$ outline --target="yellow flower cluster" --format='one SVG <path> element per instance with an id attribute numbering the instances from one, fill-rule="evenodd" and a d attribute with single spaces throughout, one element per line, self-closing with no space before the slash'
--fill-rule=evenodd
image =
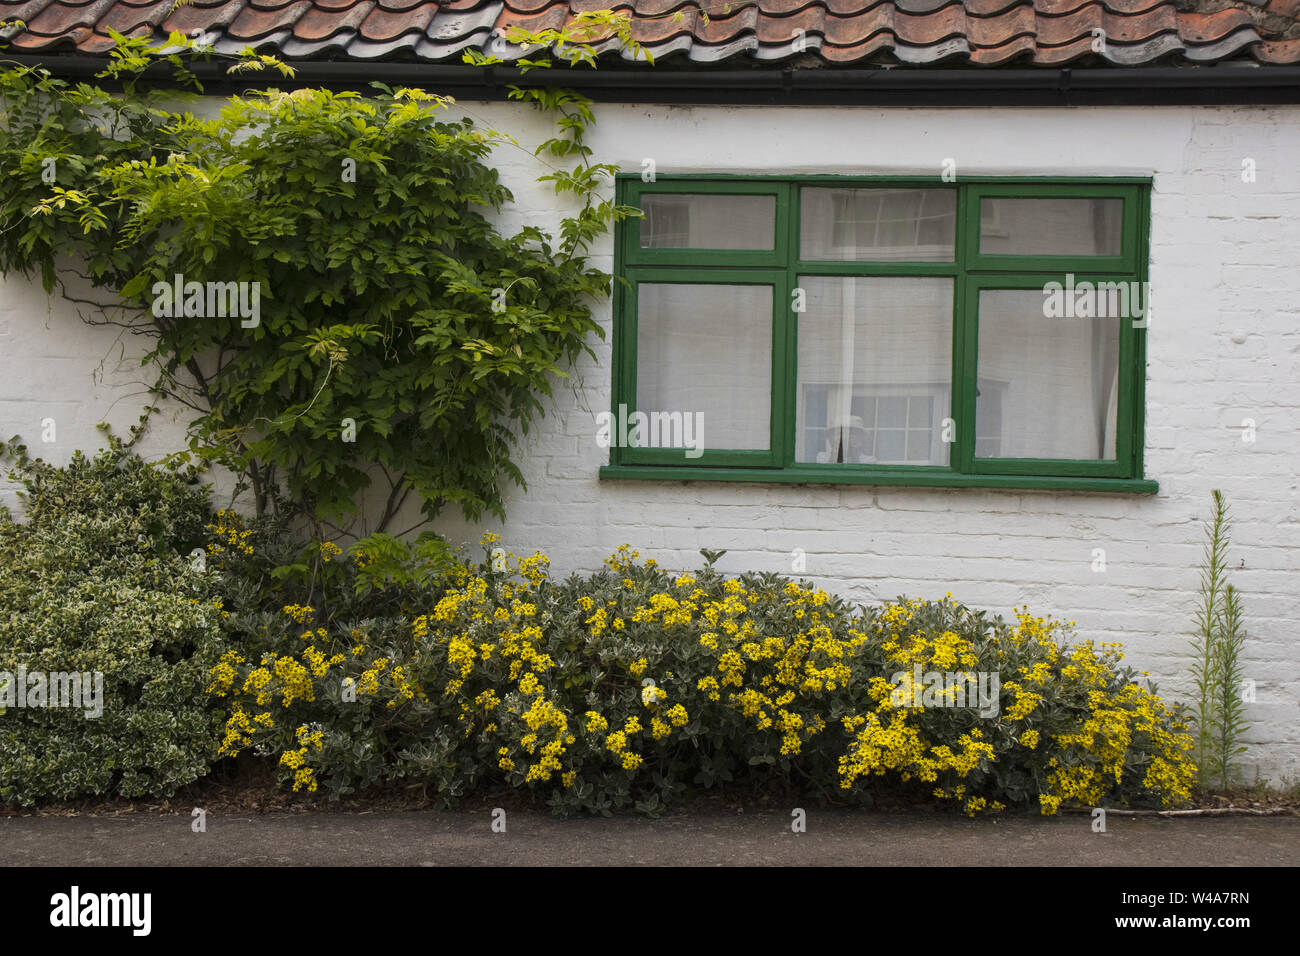
<path id="1" fill-rule="evenodd" d="M 236 651 L 232 650 L 224 652 L 218 663 L 211 669 L 210 674 L 212 681 L 207 687 L 205 692 L 223 697 L 229 693 L 238 677 L 236 665 L 244 663 L 245 659 Z"/>
<path id="2" fill-rule="evenodd" d="M 394 709 L 401 705 L 401 703 L 412 700 L 417 696 L 417 690 L 410 683 L 403 666 L 395 665 L 390 673 L 397 696 L 386 704 L 387 708 Z"/>
<path id="3" fill-rule="evenodd" d="M 605 740 L 605 749 L 621 760 L 621 764 L 624 770 L 633 771 L 639 769 L 643 762 L 643 757 L 629 749 L 629 738 L 642 730 L 641 723 L 633 717 L 628 719 L 623 730 L 610 733 Z"/>
<path id="4" fill-rule="evenodd" d="M 243 693 L 255 695 L 257 705 L 262 706 L 270 705 L 272 694 L 264 689 L 272 680 L 272 672 L 264 666 L 259 666 L 249 672 L 241 689 Z M 263 658 L 263 665 L 267 662 L 267 658 Z"/>
<path id="5" fill-rule="evenodd" d="M 994 746 L 982 740 L 982 732 L 976 729 L 960 736 L 956 750 L 946 745 L 933 746 L 924 741 L 917 728 L 909 723 L 909 714 L 901 711 L 889 715 L 889 724 L 884 724 L 876 713 L 844 718 L 846 729 L 856 734 L 848 753 L 840 759 L 841 788 L 850 789 L 858 778 L 897 770 L 905 781 L 914 776 L 921 781 L 936 782 L 940 773 L 952 772 L 964 779 L 983 762 L 994 759 Z"/>
<path id="6" fill-rule="evenodd" d="M 619 546 L 615 553 L 605 560 L 606 565 L 617 571 L 623 571 L 630 570 L 641 553 L 630 550 L 630 545 L 624 544 Z"/>
<path id="7" fill-rule="evenodd" d="M 546 578 L 549 566 L 549 558 L 539 552 L 519 563 L 518 568 L 518 573 L 536 587 Z"/>
<path id="8" fill-rule="evenodd" d="M 235 702 L 232 708 L 232 712 L 226 722 L 224 736 L 217 754 L 224 756 L 236 756 L 243 748 L 252 745 L 253 725 L 247 713 L 239 702 Z"/>
<path id="9" fill-rule="evenodd" d="M 1061 655 L 1061 649 L 1053 635 L 1060 626 L 1073 627 L 1075 622 L 1057 622 L 1052 619 L 1030 615 L 1027 608 L 1016 608 L 1017 627 L 1012 630 L 1010 635 L 1012 643 L 1020 647 L 1035 645 L 1048 656 L 1048 667 L 1056 665 Z"/>
<path id="10" fill-rule="evenodd" d="M 746 665 L 740 654 L 735 650 L 728 650 L 720 656 L 717 668 L 724 675 L 721 681 L 722 686 L 731 686 L 742 687 L 744 675 L 746 670 Z"/>
<path id="11" fill-rule="evenodd" d="M 277 657 L 274 664 L 276 676 L 280 678 L 282 686 L 282 705 L 287 708 L 297 699 L 311 701 L 315 700 L 314 687 L 309 670 L 291 656 Z"/>
<path id="12" fill-rule="evenodd" d="M 593 637 L 598 637 L 608 627 L 608 617 L 606 609 L 602 607 L 596 609 L 593 615 L 584 622 L 591 625 L 591 633 Z"/>
<path id="13" fill-rule="evenodd" d="M 1067 767 L 1054 756 L 1049 759 L 1048 790 L 1040 798 L 1043 814 L 1054 814 L 1063 802 L 1073 800 L 1089 806 L 1101 802 L 1107 780 L 1122 784 L 1127 757 L 1135 739 L 1142 737 L 1154 753 L 1142 779 L 1142 788 L 1158 796 L 1166 807 L 1189 798 L 1196 768 L 1187 755 L 1194 745 L 1184 723 L 1174 720 L 1171 710 L 1160 698 L 1137 684 L 1127 683 L 1117 691 L 1108 690 L 1112 664 L 1121 658 L 1115 645 L 1104 645 L 1101 654 L 1087 641 L 1060 655 L 1062 677 L 1087 687 L 1087 714 L 1079 716 L 1072 729 L 1052 735 L 1058 746 L 1079 748 L 1091 762 Z"/>
<path id="14" fill-rule="evenodd" d="M 822 590 L 789 582 L 782 588 L 782 607 L 788 610 L 797 623 L 795 632 L 786 636 L 762 635 L 763 627 L 751 614 L 751 608 L 771 599 L 772 595 L 746 589 L 742 582 L 732 579 L 723 582 L 724 600 L 703 602 L 700 614 L 701 623 L 711 628 L 699 637 L 700 646 L 718 655 L 715 666 L 721 677 L 707 676 L 696 681 L 696 689 L 719 701 L 723 688 L 738 688 L 727 697 L 729 704 L 752 721 L 759 731 L 775 730 L 781 734 L 781 753 L 788 756 L 800 753 L 806 741 L 826 727 L 825 720 L 810 711 L 818 706 L 815 699 L 802 700 L 803 713 L 793 707 L 797 698 L 847 686 L 851 678 L 850 659 L 868 639 L 860 630 L 850 629 L 845 638 L 837 638 L 828 623 L 831 619 L 826 608 L 830 596 Z M 696 591 L 692 598 L 706 598 L 704 592 Z M 747 678 L 755 685 L 746 687 Z"/>
<path id="15" fill-rule="evenodd" d="M 255 550 L 246 542 L 253 532 L 243 528 L 242 519 L 235 510 L 223 509 L 216 512 L 216 523 L 207 525 L 207 528 L 217 540 L 208 544 L 206 549 L 209 554 L 215 555 L 223 553 L 228 549 L 233 553 L 252 555 Z"/>
<path id="16" fill-rule="evenodd" d="M 377 694 L 379 677 L 385 671 L 390 661 L 384 657 L 379 657 L 359 676 L 356 685 L 357 692 L 361 694 Z"/>
<path id="17" fill-rule="evenodd" d="M 309 624 L 313 619 L 316 611 L 310 606 L 306 606 L 294 604 L 284 606 L 282 610 L 294 620 L 297 624 Z"/>
<path id="18" fill-rule="evenodd" d="M 312 646 L 304 652 L 304 658 L 310 662 L 310 669 L 290 656 L 282 656 L 272 653 L 265 654 L 258 665 L 250 670 L 239 688 L 240 693 L 253 699 L 258 706 L 271 707 L 277 681 L 282 707 L 287 709 L 297 700 L 313 701 L 315 696 L 312 674 L 323 675 L 329 667 L 342 661 L 343 654 L 326 659 Z M 269 730 L 276 726 L 270 710 L 250 716 L 239 699 L 235 699 L 226 726 L 219 754 L 234 756 L 243 748 L 251 745 L 253 732 L 258 727 Z M 221 696 L 234 693 L 237 677 L 236 665 L 244 663 L 244 659 L 235 651 L 227 651 L 211 671 L 212 682 L 208 691 Z"/>
<path id="19" fill-rule="evenodd" d="M 1015 682 L 1008 682 L 1003 685 L 1003 690 L 1009 691 L 1014 694 L 1014 700 L 1011 707 L 1006 711 L 1007 718 L 1011 720 L 1022 720 L 1031 715 L 1043 700 L 1042 695 L 1024 690 L 1020 684 Z"/>
<path id="20" fill-rule="evenodd" d="M 653 622 L 657 619 L 666 627 L 677 625 L 690 625 L 698 605 L 691 600 L 681 601 L 665 593 L 651 595 L 647 604 L 637 608 L 630 619 L 635 623 L 646 623 Z"/>
<path id="21" fill-rule="evenodd" d="M 312 675 L 316 677 L 324 676 L 329 668 L 343 662 L 347 658 L 342 654 L 336 654 L 331 657 L 327 658 L 312 645 L 303 651 L 303 658 L 309 662 Z"/>
<path id="22" fill-rule="evenodd" d="M 902 665 L 921 664 L 923 668 L 941 670 L 973 669 L 979 665 L 979 659 L 973 644 L 953 631 L 945 631 L 935 636 L 922 630 L 913 631 L 909 630 L 916 610 L 925 603 L 923 599 L 914 599 L 886 607 L 881 614 L 882 624 L 889 636 L 882 647 L 892 662 Z"/>

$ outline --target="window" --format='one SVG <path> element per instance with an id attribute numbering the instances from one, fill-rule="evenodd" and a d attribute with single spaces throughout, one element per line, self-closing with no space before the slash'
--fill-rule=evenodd
<path id="1" fill-rule="evenodd" d="M 648 426 L 613 443 L 604 477 L 1071 488 L 1152 493 L 1157 486 L 1142 475 L 1148 182 L 1130 179 L 1080 181 L 980 179 L 948 184 L 931 179 L 661 177 L 651 184 L 629 175 L 618 178 L 619 200 L 644 212 L 620 225 L 616 247 L 614 415 L 641 416 Z M 673 423 L 672 436 L 656 435 L 651 423 Z"/>
<path id="2" fill-rule="evenodd" d="M 893 387 L 887 390 L 855 388 L 850 395 L 837 387 L 806 385 L 808 396 L 806 425 L 799 432 L 804 444 L 799 461 L 823 463 L 898 464 L 929 464 L 946 455 L 946 445 L 937 440 L 933 424 L 936 400 L 942 393 L 941 387 L 921 387 L 909 394 Z M 848 399 L 848 405 L 841 410 L 842 399 Z"/>

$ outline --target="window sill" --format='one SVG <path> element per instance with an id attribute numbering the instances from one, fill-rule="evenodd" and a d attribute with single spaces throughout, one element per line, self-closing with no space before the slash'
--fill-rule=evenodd
<path id="1" fill-rule="evenodd" d="M 1160 490 L 1155 480 L 1141 479 L 1023 475 L 985 475 L 944 472 L 904 473 L 866 468 L 838 471 L 792 468 L 785 469 L 631 465 L 607 465 L 600 468 L 599 477 L 604 480 L 720 481 L 768 483 L 983 488 L 1026 490 L 1102 492 L 1152 496 Z"/>

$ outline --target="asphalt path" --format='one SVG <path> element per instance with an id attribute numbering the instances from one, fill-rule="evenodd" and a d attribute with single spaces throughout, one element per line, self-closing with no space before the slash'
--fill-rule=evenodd
<path id="1" fill-rule="evenodd" d="M 1300 817 L 1133 817 L 1111 810 L 1100 833 L 1091 816 L 968 818 L 948 814 L 806 809 L 803 832 L 794 832 L 799 818 L 789 810 L 677 812 L 657 819 L 638 817 L 559 819 L 537 810 L 509 810 L 503 817 L 487 808 L 473 811 L 349 812 L 205 814 L 202 832 L 195 832 L 200 819 L 187 814 L 140 813 L 106 816 L 0 818 L 0 864 L 8 866 L 603 866 L 810 866 L 1293 866 L 1300 862 Z"/>

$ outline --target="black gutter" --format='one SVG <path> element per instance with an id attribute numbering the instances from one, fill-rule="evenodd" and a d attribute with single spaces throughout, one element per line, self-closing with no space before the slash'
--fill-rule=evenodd
<path id="1" fill-rule="evenodd" d="M 209 92 L 225 93 L 270 87 L 289 89 L 307 86 L 366 92 L 371 81 L 421 88 L 466 100 L 504 100 L 510 85 L 574 88 L 598 102 L 694 105 L 885 106 L 1048 106 L 1300 104 L 1300 67 L 1262 66 L 1240 60 L 1237 65 L 1013 69 L 991 68 L 937 69 L 909 67 L 845 69 L 794 69 L 777 66 L 684 71 L 670 66 L 627 68 L 615 63 L 601 69 L 536 69 L 525 75 L 508 66 L 478 67 L 420 62 L 290 61 L 297 74 L 292 80 L 272 70 L 229 76 L 229 61 L 187 62 Z M 0 55 L 0 62 L 42 66 L 63 79 L 88 80 L 105 67 L 105 59 L 80 55 Z"/>

